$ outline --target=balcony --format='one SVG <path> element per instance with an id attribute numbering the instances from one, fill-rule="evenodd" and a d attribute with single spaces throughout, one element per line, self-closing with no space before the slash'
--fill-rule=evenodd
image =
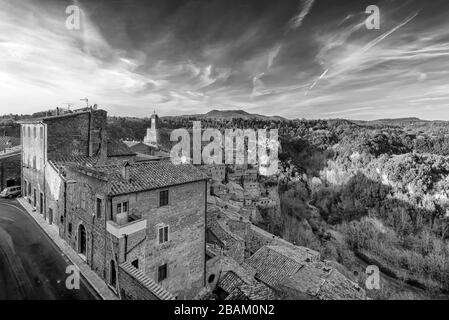
<path id="1" fill-rule="evenodd" d="M 111 220 L 107 221 L 106 230 L 111 234 L 117 238 L 121 238 L 124 235 L 130 235 L 139 231 L 146 229 L 147 225 L 147 220 L 144 218 L 140 218 L 138 219 L 128 219 L 131 221 L 118 223 Z"/>

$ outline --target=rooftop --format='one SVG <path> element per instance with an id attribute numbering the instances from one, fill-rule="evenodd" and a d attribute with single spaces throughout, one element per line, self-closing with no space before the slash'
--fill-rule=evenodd
<path id="1" fill-rule="evenodd" d="M 256 270 L 255 278 L 266 284 L 270 287 L 289 296 L 294 299 L 303 299 L 307 297 L 319 299 L 365 299 L 365 292 L 356 283 L 347 278 L 326 262 L 319 261 L 319 253 L 305 247 L 281 246 L 264 246 L 248 259 L 247 264 L 252 268 Z"/>
<path id="2" fill-rule="evenodd" d="M 111 184 L 110 195 L 117 195 L 144 191 L 199 181 L 206 180 L 207 176 L 201 172 L 192 165 L 186 164 L 175 165 L 169 160 L 162 160 L 156 161 L 152 160 L 136 161 L 129 161 L 118 158 L 107 158 L 105 162 L 100 162 L 98 157 L 73 156 L 75 157 L 62 157 L 58 159 L 49 160 L 59 169 L 69 165 L 76 170 L 85 167 L 90 170 L 94 170 L 99 174 L 107 177 L 108 182 Z M 124 163 L 128 163 L 129 167 L 129 180 L 125 180 L 122 175 L 122 170 Z"/>
<path id="3" fill-rule="evenodd" d="M 247 260 L 248 265 L 256 270 L 256 278 L 273 288 L 276 288 L 281 281 L 286 277 L 294 274 L 299 271 L 302 266 L 319 258 L 319 253 L 304 247 L 297 247 L 291 248 L 287 246 L 263 246 Z"/>
<path id="4" fill-rule="evenodd" d="M 159 161 L 151 161 L 129 162 L 129 181 L 126 181 L 121 174 L 122 165 L 110 165 L 97 167 L 99 170 L 104 171 L 109 175 L 109 180 L 111 184 L 111 194 L 116 195 L 130 193 L 155 189 L 199 181 L 207 179 L 207 176 L 202 173 L 192 165 L 186 164 L 175 165 L 170 160 L 163 160 Z"/>

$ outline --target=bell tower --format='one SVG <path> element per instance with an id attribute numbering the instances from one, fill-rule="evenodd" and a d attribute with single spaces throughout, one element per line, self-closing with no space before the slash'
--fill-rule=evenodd
<path id="1" fill-rule="evenodd" d="M 158 132 L 159 124 L 159 118 L 155 111 L 154 111 L 150 118 L 151 122 L 150 128 L 147 128 L 147 132 L 145 137 L 144 139 L 144 143 L 151 146 L 158 146 L 159 140 Z"/>

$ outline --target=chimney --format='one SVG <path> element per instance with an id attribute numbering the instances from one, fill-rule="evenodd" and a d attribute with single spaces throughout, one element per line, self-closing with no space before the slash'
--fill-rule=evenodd
<path id="1" fill-rule="evenodd" d="M 128 161 L 126 161 L 123 166 L 122 169 L 122 178 L 126 180 L 128 183 L 130 180 L 130 165 Z"/>

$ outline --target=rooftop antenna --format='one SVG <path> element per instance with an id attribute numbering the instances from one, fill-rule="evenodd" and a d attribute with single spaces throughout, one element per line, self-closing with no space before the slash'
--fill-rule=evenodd
<path id="1" fill-rule="evenodd" d="M 85 101 L 86 103 L 86 107 L 89 107 L 88 100 L 88 99 L 86 96 L 84 99 L 80 99 L 80 101 Z"/>

